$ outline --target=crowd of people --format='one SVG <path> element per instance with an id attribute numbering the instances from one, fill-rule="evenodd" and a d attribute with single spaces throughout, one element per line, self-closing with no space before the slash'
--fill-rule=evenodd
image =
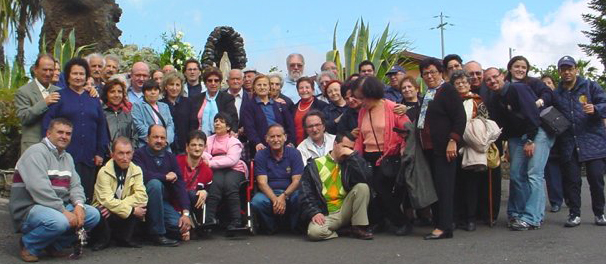
<path id="1" fill-rule="evenodd" d="M 455 229 L 475 231 L 477 224 L 495 225 L 499 214 L 501 197 L 501 160 L 510 162 L 507 228 L 518 231 L 541 229 L 548 195 L 552 213 L 560 210 L 565 201 L 570 213 L 563 226 L 574 227 L 581 224 L 581 166 L 585 165 L 595 224 L 604 227 L 604 175 L 606 152 L 606 94 L 597 83 L 579 76 L 575 59 L 564 55 L 557 63 L 561 81 L 556 84 L 550 76 L 529 77 L 530 62 L 523 56 L 512 57 L 505 72 L 495 67 L 483 68 L 477 61 L 464 61 L 454 53 L 441 60 L 429 57 L 420 62 L 418 78 L 397 65 L 387 71 L 388 86 L 375 76 L 376 68 L 369 60 L 359 64 L 357 72 L 341 81 L 338 68 L 331 60 L 321 64 L 321 72 L 312 78 L 304 75 L 306 64 L 302 54 L 290 54 L 286 59 L 287 75 L 261 73 L 252 68 L 232 69 L 227 74 L 227 87 L 222 87 L 224 73 L 215 68 L 202 69 L 198 60 L 191 59 L 182 64 L 183 74 L 170 65 L 152 71 L 146 62 L 136 62 L 128 73 L 117 72 L 121 63 L 116 56 L 95 54 L 69 60 L 62 70 L 54 57 L 41 53 L 33 65 L 33 80 L 19 89 L 14 100 L 22 126 L 21 157 L 17 163 L 9 206 L 16 231 L 22 233 L 20 257 L 25 261 L 36 261 L 44 254 L 58 258 L 76 238 L 75 230 L 85 229 L 91 236 L 93 251 L 102 250 L 113 244 L 126 247 L 140 247 L 141 238 L 160 246 L 176 246 L 212 226 L 234 231 L 243 227 L 241 185 L 252 180 L 257 190 L 249 201 L 260 232 L 271 235 L 281 230 L 304 234 L 311 240 L 322 240 L 345 236 L 371 240 L 376 232 L 391 232 L 398 236 L 410 235 L 415 224 L 434 227 L 424 240 L 452 238 Z M 555 114 L 565 118 L 569 124 L 555 129 L 546 116 Z"/>

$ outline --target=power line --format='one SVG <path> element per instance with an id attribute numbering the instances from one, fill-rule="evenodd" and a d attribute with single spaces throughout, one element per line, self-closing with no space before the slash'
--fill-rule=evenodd
<path id="1" fill-rule="evenodd" d="M 449 16 L 446 16 L 441 12 L 439 16 L 434 16 L 434 18 L 440 18 L 440 24 L 437 26 L 433 28 L 431 28 L 431 30 L 438 29 L 440 30 L 441 38 L 441 51 L 442 57 L 443 59 L 445 55 L 444 48 L 444 31 L 446 26 L 453 26 L 455 25 L 447 22 L 444 22 L 444 18 L 449 18 Z"/>

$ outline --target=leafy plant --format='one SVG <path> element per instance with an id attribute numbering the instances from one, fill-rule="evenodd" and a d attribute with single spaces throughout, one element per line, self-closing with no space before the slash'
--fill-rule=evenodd
<path id="1" fill-rule="evenodd" d="M 160 55 L 159 61 L 160 65 L 165 65 L 169 64 L 174 66 L 178 71 L 181 71 L 183 67 L 183 63 L 188 59 L 196 57 L 194 47 L 189 43 L 183 41 L 184 33 L 180 31 L 169 34 L 170 36 L 166 33 L 162 33 L 162 38 L 164 42 L 164 51 Z"/>
<path id="2" fill-rule="evenodd" d="M 120 58 L 120 72 L 129 72 L 132 67 L 134 63 L 142 61 L 148 63 L 151 69 L 158 69 L 160 64 L 159 55 L 153 49 L 145 47 L 139 49 L 137 45 L 130 44 L 124 46 L 120 48 L 114 48 L 107 51 L 106 54 L 114 54 Z"/>
<path id="3" fill-rule="evenodd" d="M 14 103 L 14 95 L 19 87 L 27 83 L 29 79 L 26 74 L 24 69 L 15 61 L 12 68 L 8 62 L 5 62 L 5 67 L 0 70 L 0 169 L 4 169 L 14 167 L 19 155 L 19 146 L 21 134 L 21 125 L 16 113 L 16 109 Z"/>
<path id="4" fill-rule="evenodd" d="M 580 59 L 575 63 L 577 63 L 578 75 L 585 78 L 598 82 L 602 88 L 606 89 L 606 74 L 599 74 L 597 67 L 590 66 L 590 60 L 584 60 Z M 557 66 L 553 64 L 544 69 L 541 69 L 535 66 L 531 66 L 530 71 L 540 76 L 546 75 L 552 77 L 557 85 L 561 79 L 558 71 Z"/>
<path id="5" fill-rule="evenodd" d="M 90 50 L 94 47 L 95 43 L 76 47 L 75 31 L 73 28 L 69 33 L 65 42 L 63 42 L 63 28 L 58 33 L 55 42 L 52 54 L 55 59 L 58 59 L 61 66 L 61 68 L 71 59 L 75 57 L 79 57 L 83 52 Z M 45 50 L 46 44 L 46 39 L 43 35 L 40 48 L 40 53 L 49 53 Z"/>

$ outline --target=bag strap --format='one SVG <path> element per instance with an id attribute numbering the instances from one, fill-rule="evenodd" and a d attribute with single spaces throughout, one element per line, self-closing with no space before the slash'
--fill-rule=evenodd
<path id="1" fill-rule="evenodd" d="M 153 107 L 145 100 L 143 101 L 148 104 L 154 113 L 157 115 L 161 122 L 164 128 L 165 127 L 166 129 L 166 124 L 163 118 L 157 110 Z"/>
<path id="2" fill-rule="evenodd" d="M 187 186 L 188 186 L 192 183 L 196 181 L 199 173 L 200 171 L 200 167 L 203 165 L 198 165 L 195 171 L 194 170 L 194 174 L 193 176 L 190 180 L 186 185 Z"/>
<path id="3" fill-rule="evenodd" d="M 379 144 L 378 141 L 374 128 L 373 124 L 372 119 L 371 111 L 369 109 L 368 111 L 369 119 L 371 128 L 373 133 L 374 138 L 377 145 L 377 147 L 379 150 L 379 152 L 383 152 L 381 150 L 381 148 Z"/>

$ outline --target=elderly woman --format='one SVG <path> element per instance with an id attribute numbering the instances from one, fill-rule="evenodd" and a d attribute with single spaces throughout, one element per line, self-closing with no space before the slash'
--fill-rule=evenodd
<path id="1" fill-rule="evenodd" d="M 453 238 L 452 226 L 453 222 L 454 196 L 454 184 L 456 172 L 457 145 L 461 142 L 466 124 L 465 112 L 461 98 L 456 90 L 451 84 L 444 82 L 443 77 L 444 70 L 441 61 L 435 58 L 427 58 L 421 62 L 419 67 L 421 75 L 428 89 L 423 98 L 417 123 L 418 132 L 426 159 L 430 164 L 430 168 L 438 200 L 432 207 L 435 229 L 423 238 L 432 239 Z"/>
<path id="2" fill-rule="evenodd" d="M 214 134 L 214 125 L 213 118 L 218 112 L 225 113 L 229 118 L 230 124 L 227 125 L 237 131 L 238 125 L 238 113 L 235 104 L 235 98 L 226 91 L 219 91 L 223 76 L 220 70 L 215 68 L 206 69 L 203 75 L 203 80 L 204 84 L 207 89 L 206 91 L 192 97 L 191 98 L 192 110 L 190 114 L 190 130 L 197 129 L 203 131 L 206 135 L 210 135 Z"/>
<path id="3" fill-rule="evenodd" d="M 337 127 L 336 123 L 342 115 L 347 108 L 347 103 L 342 95 L 343 91 L 342 83 L 337 80 L 332 80 L 326 84 L 326 88 L 325 92 L 330 100 L 330 104 L 326 107 L 323 112 L 326 119 L 326 131 L 334 135 L 337 133 Z"/>
<path id="4" fill-rule="evenodd" d="M 457 227 L 467 231 L 474 231 L 476 228 L 476 214 L 478 211 L 478 205 L 480 190 L 481 179 L 488 177 L 487 171 L 478 171 L 461 168 L 461 161 L 460 157 L 457 161 L 457 166 L 455 200 L 457 204 Z M 472 92 L 471 93 L 470 77 L 464 70 L 455 70 L 451 75 L 450 80 L 450 84 L 454 86 L 462 99 L 467 121 L 477 117 L 488 118 L 488 111 L 480 96 Z"/>
<path id="5" fill-rule="evenodd" d="M 292 116 L 285 105 L 276 102 L 269 96 L 270 86 L 270 79 L 264 75 L 257 75 L 252 82 L 254 94 L 251 103 L 247 104 L 241 113 L 245 131 L 249 140 L 256 151 L 266 148 L 267 144 L 265 137 L 269 126 L 277 123 L 283 126 L 287 135 L 287 142 L 291 143 L 294 142 L 294 128 Z"/>
<path id="6" fill-rule="evenodd" d="M 167 135 L 167 140 L 168 144 L 172 144 L 174 140 L 174 123 L 168 105 L 159 101 L 160 91 L 159 85 L 153 80 L 148 80 L 142 85 L 143 101 L 142 101 L 133 105 L 132 114 L 137 133 L 137 146 L 140 147 L 146 146 L 148 129 L 150 125 L 157 124 L 162 126 L 166 129 Z"/>
<path id="7" fill-rule="evenodd" d="M 186 139 L 191 127 L 190 121 L 191 123 L 190 115 L 192 108 L 190 98 L 183 96 L 183 88 L 184 76 L 179 72 L 170 72 L 162 79 L 161 86 L 164 91 L 164 98 L 160 101 L 168 105 L 174 122 L 175 138 L 173 142 L 170 146 L 173 153 L 178 154 L 184 153 L 186 143 Z"/>
<path id="8" fill-rule="evenodd" d="M 314 95 L 314 83 L 312 78 L 306 77 L 302 77 L 297 80 L 297 91 L 301 99 L 296 103 L 291 111 L 294 118 L 296 145 L 300 144 L 305 138 L 304 126 L 302 120 L 306 113 L 313 109 L 321 111 L 329 104 L 315 98 Z"/>
<path id="9" fill-rule="evenodd" d="M 408 218 L 402 211 L 400 207 L 403 195 L 403 189 L 395 187 L 395 175 L 388 175 L 379 167 L 384 160 L 388 161 L 399 160 L 401 151 L 405 144 L 403 137 L 393 130 L 404 129 L 404 125 L 410 121 L 406 115 L 397 115 L 394 111 L 396 104 L 389 100 L 384 99 L 384 85 L 374 76 L 365 76 L 358 79 L 352 84 L 353 95 L 363 103 L 359 113 L 358 120 L 359 135 L 355 143 L 355 148 L 373 166 L 373 176 L 371 180 L 371 187 L 377 192 L 377 200 L 371 211 L 371 224 L 376 225 L 381 221 L 377 217 L 379 208 L 384 210 L 383 214 L 396 226 L 395 235 L 409 235 L 412 231 L 412 225 Z"/>
<path id="10" fill-rule="evenodd" d="M 337 80 L 337 76 L 331 71 L 326 70 L 328 71 L 323 71 L 319 74 L 317 75 L 316 80 L 320 88 L 322 93 L 316 97 L 318 99 L 324 102 L 329 103 L 331 102 L 329 97 L 327 93 L 328 84 L 333 80 Z"/>
<path id="11" fill-rule="evenodd" d="M 71 154 L 77 172 L 80 176 L 82 185 L 88 202 L 92 201 L 94 190 L 94 186 L 96 179 L 96 166 L 101 166 L 109 141 L 109 137 L 107 134 L 107 124 L 103 110 L 99 99 L 91 96 L 89 92 L 85 90 L 86 81 L 90 75 L 88 63 L 83 58 L 74 58 L 67 62 L 64 68 L 64 72 L 66 79 L 67 88 L 59 91 L 60 96 L 60 100 L 50 106 L 43 120 L 43 133 L 45 133 L 52 119 L 59 117 L 65 118 L 71 121 L 74 126 L 73 127 L 71 142 L 67 148 L 67 152 Z"/>
<path id="12" fill-rule="evenodd" d="M 270 73 L 266 76 L 269 78 L 270 82 L 270 90 L 269 94 L 270 98 L 280 103 L 286 104 L 287 109 L 293 109 L 294 107 L 294 103 L 290 98 L 286 96 L 282 93 L 281 92 L 284 82 L 281 74 L 277 73 Z"/>
<path id="13" fill-rule="evenodd" d="M 241 182 L 245 180 L 245 177 L 248 171 L 245 163 L 240 159 L 243 145 L 236 137 L 232 136 L 230 124 L 232 123 L 229 116 L 224 113 L 219 113 L 215 115 L 213 122 L 215 134 L 208 137 L 204 156 L 213 172 L 213 180 L 208 191 L 208 196 L 206 200 L 206 224 L 211 225 L 217 223 L 216 218 L 216 213 L 219 203 L 223 200 L 225 201 L 229 215 L 227 230 L 232 230 L 241 226 L 240 206 L 239 187 Z"/>
<path id="14" fill-rule="evenodd" d="M 421 100 L 419 95 L 420 87 L 415 78 L 409 76 L 405 76 L 400 82 L 401 91 L 403 96 L 402 103 L 407 108 L 406 115 L 414 122 L 418 117 L 420 109 L 420 104 Z"/>
<path id="15" fill-rule="evenodd" d="M 128 102 L 125 84 L 119 80 L 115 79 L 106 82 L 100 96 L 103 103 L 103 108 L 109 131 L 109 142 L 112 142 L 119 137 L 125 137 L 130 139 L 133 143 L 135 142 L 136 132 L 131 114 L 132 107 L 132 103 Z"/>
<path id="16" fill-rule="evenodd" d="M 341 96 L 345 99 L 347 108 L 344 110 L 342 115 L 336 121 L 336 134 L 340 133 L 351 132 L 358 127 L 358 113 L 361 106 L 361 101 L 355 98 L 352 93 L 352 87 L 353 80 L 348 80 L 343 83 L 341 91 Z"/>

